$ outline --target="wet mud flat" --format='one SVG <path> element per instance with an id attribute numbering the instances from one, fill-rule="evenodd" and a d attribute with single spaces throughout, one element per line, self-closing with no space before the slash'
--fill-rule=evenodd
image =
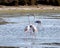
<path id="1" fill-rule="evenodd" d="M 11 47 L 12 46 L 20 48 L 60 48 L 60 14 L 56 14 L 52 13 L 53 14 L 49 14 L 45 13 L 47 14 L 43 14 L 37 15 L 37 14 L 34 16 L 33 16 L 29 14 L 30 16 L 29 15 L 29 20 L 28 21 L 28 17 L 27 14 L 24 16 L 19 15 L 21 14 L 13 15 L 8 15 L 6 14 L 5 16 L 5 14 L 0 17 L 1 18 L 0 23 L 0 46 L 4 46 Z M 36 25 L 36 26 L 38 30 L 38 32 L 30 34 L 30 32 L 26 32 L 28 33 L 24 32 L 24 28 L 28 25 L 29 25 L 29 21 L 30 20 L 31 25 L 32 24 Z M 36 20 L 40 20 L 41 21 L 41 25 L 36 24 L 35 22 Z M 35 16 L 35 20 L 34 18 Z"/>

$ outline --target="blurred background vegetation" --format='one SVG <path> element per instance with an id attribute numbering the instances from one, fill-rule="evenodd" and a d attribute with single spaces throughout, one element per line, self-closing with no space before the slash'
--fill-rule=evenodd
<path id="1" fill-rule="evenodd" d="M 27 6 L 32 5 L 40 5 L 38 4 L 49 5 L 60 6 L 60 0 L 0 0 L 0 5 L 13 6 L 25 5 L 29 5 Z"/>

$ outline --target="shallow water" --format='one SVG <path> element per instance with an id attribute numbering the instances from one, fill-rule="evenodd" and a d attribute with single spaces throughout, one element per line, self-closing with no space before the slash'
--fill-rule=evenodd
<path id="1" fill-rule="evenodd" d="M 27 48 L 25 47 L 30 48 L 60 48 L 60 22 L 60 18 L 57 14 L 55 17 L 55 13 L 54 15 L 48 16 L 49 15 L 45 16 L 42 15 L 38 16 L 33 17 L 35 16 L 29 16 L 29 19 L 28 16 L 19 16 L 15 17 L 17 16 L 13 17 L 0 17 L 2 18 L 9 23 L 4 24 L 1 24 L 0 27 L 0 46 L 16 46 L 22 48 Z M 39 32 L 34 33 L 28 32 L 24 32 L 24 28 L 28 25 L 29 25 L 29 20 L 31 25 L 32 24 L 33 24 L 37 27 L 38 31 Z M 37 20 L 40 20 L 41 21 L 41 25 L 40 25 L 34 22 Z M 59 43 L 59 44 L 52 44 L 54 43 Z M 10 16 L 10 15 L 9 14 L 9 16 Z M 56 17 L 57 17 L 57 18 L 56 19 Z M 12 22 L 13 22 L 13 23 L 12 24 Z M 49 43 L 50 43 L 50 44 L 49 45 Z"/>

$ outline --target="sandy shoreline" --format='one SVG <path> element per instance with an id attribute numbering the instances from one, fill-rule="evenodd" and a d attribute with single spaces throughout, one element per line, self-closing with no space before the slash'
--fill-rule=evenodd
<path id="1" fill-rule="evenodd" d="M 39 13 L 46 12 L 55 12 L 60 13 L 60 6 L 17 6 L 19 7 L 11 6 L 4 6 L 0 7 L 0 14 L 3 13 L 32 13 L 30 12 L 38 13 L 41 12 Z"/>
<path id="2" fill-rule="evenodd" d="M 20 6 L 16 7 L 12 6 L 2 6 L 0 9 L 1 10 L 60 10 L 60 6 Z"/>

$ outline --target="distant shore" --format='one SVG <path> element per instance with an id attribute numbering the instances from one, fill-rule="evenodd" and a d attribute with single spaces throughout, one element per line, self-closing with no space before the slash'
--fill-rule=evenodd
<path id="1" fill-rule="evenodd" d="M 44 12 L 48 13 L 46 12 L 51 13 L 51 12 L 56 13 L 60 13 L 60 6 L 51 6 L 43 5 L 45 6 L 39 5 L 41 6 L 16 6 L 18 7 L 12 6 L 4 6 L 0 7 L 0 14 L 3 13 L 11 13 L 9 14 L 14 13 L 46 13 Z"/>

